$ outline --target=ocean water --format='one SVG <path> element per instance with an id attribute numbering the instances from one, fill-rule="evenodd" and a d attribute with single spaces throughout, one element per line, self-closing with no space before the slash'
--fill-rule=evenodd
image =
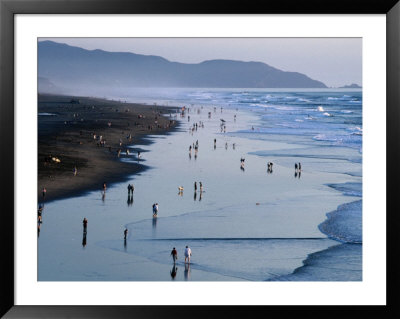
<path id="1" fill-rule="evenodd" d="M 362 95 L 360 91 L 342 90 L 310 90 L 188 89 L 150 90 L 132 90 L 114 98 L 150 104 L 186 106 L 184 114 L 179 112 L 166 115 L 180 121 L 179 131 L 165 136 L 149 136 L 154 143 L 147 145 L 133 144 L 130 155 L 125 154 L 124 161 L 138 161 L 149 168 L 131 179 L 136 189 L 131 200 L 127 195 L 126 184 L 112 184 L 103 199 L 99 190 L 79 197 L 46 203 L 38 243 L 38 280 L 84 280 L 161 281 L 174 280 L 211 281 L 297 281 L 362 281 Z M 173 246 L 178 249 L 177 276 L 171 277 L 172 260 L 169 254 Z M 186 245 L 191 246 L 193 254 L 190 268 L 183 264 L 183 250 Z M 157 219 L 152 217 L 151 207 L 156 201 L 160 207 Z M 87 235 L 82 234 L 82 217 L 89 219 Z M 203 192 L 193 190 L 195 181 L 204 185 Z M 197 142 L 199 146 L 197 155 L 188 148 Z M 129 230 L 126 242 L 121 239 L 125 227 Z M 301 162 L 302 172 L 296 172 L 294 164 Z M 273 171 L 268 173 L 267 162 L 273 162 Z M 136 150 L 142 150 L 142 159 L 136 159 Z M 240 158 L 245 158 L 244 169 L 240 167 Z"/>

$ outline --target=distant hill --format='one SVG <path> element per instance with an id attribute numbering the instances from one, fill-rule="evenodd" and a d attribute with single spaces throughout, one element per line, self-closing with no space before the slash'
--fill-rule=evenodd
<path id="1" fill-rule="evenodd" d="M 357 84 L 353 83 L 354 84 L 346 85 L 338 88 L 363 88 Z"/>
<path id="2" fill-rule="evenodd" d="M 260 62 L 248 62 L 228 60 L 211 60 L 196 64 L 191 64 L 171 62 L 159 56 L 143 55 L 131 53 L 113 52 L 108 52 L 101 50 L 89 50 L 49 41 L 38 42 L 38 73 L 40 77 L 45 79 L 43 84 L 40 88 L 50 90 L 55 87 L 61 87 L 67 90 L 82 88 L 105 88 L 109 90 L 113 88 L 146 87 L 161 87 L 234 88 L 326 88 L 325 84 L 298 72 L 285 72 Z"/>

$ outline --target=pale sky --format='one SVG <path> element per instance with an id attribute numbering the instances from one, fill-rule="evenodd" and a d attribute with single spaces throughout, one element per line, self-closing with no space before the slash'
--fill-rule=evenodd
<path id="1" fill-rule="evenodd" d="M 139 54 L 162 56 L 170 61 L 186 63 L 199 63 L 206 60 L 217 59 L 225 59 L 263 62 L 273 67 L 286 71 L 291 71 L 303 73 L 313 79 L 321 81 L 329 87 L 337 87 L 353 83 L 362 84 L 362 38 L 357 38 L 40 38 L 39 41 L 50 40 L 75 46 L 90 50 L 97 49 L 116 52 L 131 52 Z"/>

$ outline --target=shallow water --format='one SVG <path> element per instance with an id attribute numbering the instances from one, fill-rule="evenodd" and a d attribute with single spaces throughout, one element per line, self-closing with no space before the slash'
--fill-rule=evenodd
<path id="1" fill-rule="evenodd" d="M 328 238 L 317 226 L 327 219 L 326 213 L 336 210 L 339 205 L 359 200 L 361 193 L 361 141 L 358 134 L 354 139 L 331 140 L 315 138 L 317 131 L 331 134 L 346 131 L 346 123 L 335 123 L 319 114 L 321 121 L 313 127 L 305 126 L 281 129 L 279 124 L 298 123 L 298 113 L 293 114 L 299 107 L 295 102 L 310 104 L 313 97 L 312 93 L 295 97 L 283 93 L 277 94 L 276 115 L 266 116 L 260 106 L 243 107 L 232 104 L 232 99 L 253 103 L 255 98 L 244 94 L 227 96 L 225 92 L 217 94 L 217 103 L 221 97 L 229 102 L 214 109 L 215 95 L 212 91 L 206 104 L 204 91 L 192 96 L 201 99 L 202 105 L 190 103 L 190 112 L 183 117 L 171 113 L 181 120 L 180 130 L 169 135 L 150 137 L 155 143 L 148 145 L 133 145 L 133 152 L 123 160 L 137 161 L 135 149 L 141 148 L 142 152 L 141 162 L 150 168 L 131 179 L 135 187 L 133 202 L 128 198 L 127 183 L 110 185 L 103 199 L 100 190 L 81 197 L 46 203 L 38 243 L 38 280 L 133 280 L 158 281 L 171 280 L 172 261 L 170 255 L 171 247 L 177 247 L 179 256 L 175 280 L 216 281 L 235 280 L 280 280 L 292 274 L 313 254 L 336 247 L 339 243 Z M 318 92 L 319 102 L 328 113 L 342 113 L 348 121 L 359 120 L 358 109 L 350 108 L 349 113 L 343 113 L 332 98 L 343 94 L 323 94 L 324 105 Z M 356 274 L 344 269 L 339 276 L 332 274 L 332 280 L 361 280 L 361 264 Z M 183 250 L 188 244 L 193 252 L 190 269 L 183 264 Z M 152 218 L 152 204 L 157 202 L 160 208 L 157 219 Z M 189 146 L 197 141 L 200 146 L 196 157 L 194 149 L 189 157 Z M 89 220 L 86 238 L 82 230 L 82 221 L 85 216 Z M 204 192 L 194 192 L 194 181 L 203 183 Z M 302 161 L 302 174 L 295 174 L 294 163 Z M 189 129 L 200 120 L 204 125 L 191 133 Z M 274 163 L 272 173 L 267 172 L 267 160 Z M 128 238 L 124 244 L 123 236 L 125 226 L 128 230 Z M 226 132 L 221 131 L 221 118 L 225 120 Z M 240 157 L 245 158 L 244 170 L 240 169 Z M 317 275 L 308 275 L 307 280 L 319 280 Z M 343 97 L 345 105 L 349 104 L 353 97 Z M 187 95 L 176 99 L 175 103 L 187 99 Z M 306 112 L 318 108 L 312 104 Z M 183 193 L 178 192 L 178 186 L 183 186 Z M 329 271 L 323 277 L 329 279 Z M 269 94 L 269 100 L 273 100 L 273 95 Z"/>

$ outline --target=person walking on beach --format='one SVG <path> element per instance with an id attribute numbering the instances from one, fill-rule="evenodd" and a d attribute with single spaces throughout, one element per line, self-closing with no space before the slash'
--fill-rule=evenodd
<path id="1" fill-rule="evenodd" d="M 125 228 L 124 233 L 124 240 L 128 239 L 127 238 L 128 230 L 129 229 Z"/>
<path id="2" fill-rule="evenodd" d="M 190 258 L 192 254 L 191 250 L 187 245 L 184 252 L 185 258 L 185 265 L 187 261 L 189 264 L 190 262 Z"/>
<path id="3" fill-rule="evenodd" d="M 172 256 L 174 264 L 175 264 L 176 261 L 178 257 L 178 255 L 177 251 L 175 247 L 173 247 L 173 248 L 170 255 Z"/>
<path id="4" fill-rule="evenodd" d="M 301 171 L 301 163 L 299 161 L 298 166 L 298 170 Z"/>
<path id="5" fill-rule="evenodd" d="M 197 189 L 197 182 L 194 182 L 194 190 L 196 193 Z"/>
<path id="6" fill-rule="evenodd" d="M 39 206 L 38 211 L 38 222 L 39 224 L 42 223 L 42 213 L 43 207 L 41 206 Z"/>
<path id="7" fill-rule="evenodd" d="M 203 187 L 202 182 L 199 182 L 200 188 L 200 193 L 204 192 L 203 191 Z"/>
<path id="8" fill-rule="evenodd" d="M 299 171 L 298 170 L 298 165 L 299 164 L 295 163 L 295 172 Z"/>
<path id="9" fill-rule="evenodd" d="M 83 231 L 86 232 L 87 231 L 87 227 L 88 221 L 85 217 L 83 220 Z"/>
<path id="10" fill-rule="evenodd" d="M 156 217 L 158 212 L 158 204 L 156 203 L 154 204 L 153 205 L 153 217 Z"/>
<path id="11" fill-rule="evenodd" d="M 106 182 L 104 182 L 103 185 L 103 190 L 105 194 L 105 192 L 107 187 L 106 186 Z"/>

